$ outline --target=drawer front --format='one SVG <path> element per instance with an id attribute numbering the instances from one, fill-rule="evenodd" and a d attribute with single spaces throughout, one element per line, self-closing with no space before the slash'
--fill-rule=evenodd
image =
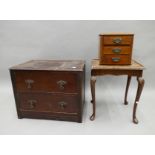
<path id="1" fill-rule="evenodd" d="M 78 77 L 76 73 L 70 72 L 53 72 L 35 71 L 15 71 L 15 80 L 17 92 L 57 92 L 72 93 L 76 93 L 78 89 Z"/>
<path id="2" fill-rule="evenodd" d="M 78 114 L 80 108 L 80 104 L 78 101 L 78 97 L 75 95 L 61 95 L 57 94 L 53 95 L 51 94 L 33 93 L 34 94 L 26 93 L 20 93 L 18 96 L 19 105 L 20 111 L 38 112 L 42 112 L 49 113 L 49 112 L 55 114 Z"/>
<path id="3" fill-rule="evenodd" d="M 130 46 L 104 46 L 102 50 L 104 51 L 102 51 L 104 55 L 105 54 L 130 54 L 132 49 L 131 48 Z"/>
<path id="4" fill-rule="evenodd" d="M 120 35 L 116 36 L 115 35 L 113 36 L 102 36 L 102 38 L 105 46 L 106 45 L 132 45 L 133 41 L 133 36 L 128 35 L 126 36 L 120 36 L 122 35 L 118 36 Z"/>
<path id="5" fill-rule="evenodd" d="M 101 64 L 112 64 L 113 65 L 114 64 L 127 65 L 131 63 L 131 61 L 130 56 L 126 55 L 104 55 L 102 58 Z"/>

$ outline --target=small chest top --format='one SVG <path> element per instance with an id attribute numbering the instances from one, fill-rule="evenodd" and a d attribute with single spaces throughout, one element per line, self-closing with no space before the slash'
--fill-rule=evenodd
<path id="1" fill-rule="evenodd" d="M 27 62 L 11 67 L 10 70 L 39 70 L 56 71 L 83 71 L 84 67 L 84 61 L 82 60 L 32 60 Z"/>

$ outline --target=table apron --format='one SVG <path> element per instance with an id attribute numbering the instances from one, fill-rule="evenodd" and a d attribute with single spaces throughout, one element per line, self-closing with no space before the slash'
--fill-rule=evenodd
<path id="1" fill-rule="evenodd" d="M 110 75 L 116 75 L 116 76 L 120 75 L 124 75 L 133 76 L 142 77 L 143 71 L 144 70 L 105 70 L 101 69 L 103 70 L 98 69 L 94 69 L 94 71 L 92 68 L 91 72 L 91 76 L 95 76 Z"/>

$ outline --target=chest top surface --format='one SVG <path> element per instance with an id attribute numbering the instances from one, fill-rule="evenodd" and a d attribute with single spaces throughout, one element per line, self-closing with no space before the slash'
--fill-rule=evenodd
<path id="1" fill-rule="evenodd" d="M 83 71 L 84 67 L 84 61 L 82 60 L 32 60 L 27 62 L 11 67 L 10 70 L 40 70 L 57 71 Z"/>
<path id="2" fill-rule="evenodd" d="M 132 60 L 131 65 L 100 65 L 99 63 L 99 59 L 93 59 L 91 64 L 91 66 L 92 64 L 91 69 L 99 69 L 103 70 L 101 69 L 108 70 L 144 70 L 145 69 L 144 66 L 137 62 L 138 61 Z"/>

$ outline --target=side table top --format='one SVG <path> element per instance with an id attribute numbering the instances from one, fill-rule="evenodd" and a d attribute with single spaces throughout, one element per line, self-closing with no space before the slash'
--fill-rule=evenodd
<path id="1" fill-rule="evenodd" d="M 91 69 L 96 69 L 101 70 L 99 69 L 103 70 L 101 69 L 108 70 L 144 70 L 145 69 L 143 65 L 134 60 L 133 59 L 131 65 L 100 65 L 99 63 L 99 59 L 93 59 L 91 63 Z"/>

